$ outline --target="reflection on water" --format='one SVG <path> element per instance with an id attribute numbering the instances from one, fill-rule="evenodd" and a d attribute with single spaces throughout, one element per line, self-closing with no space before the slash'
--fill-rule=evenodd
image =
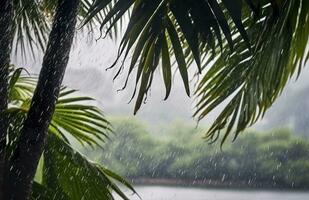
<path id="1" fill-rule="evenodd" d="M 188 188 L 174 187 L 148 186 L 137 186 L 135 188 L 143 200 L 309 200 L 309 192 L 303 192 L 279 191 L 267 191 L 245 190 L 239 190 L 209 189 Z M 128 196 L 133 200 L 138 200 L 139 198 L 135 196 Z"/>

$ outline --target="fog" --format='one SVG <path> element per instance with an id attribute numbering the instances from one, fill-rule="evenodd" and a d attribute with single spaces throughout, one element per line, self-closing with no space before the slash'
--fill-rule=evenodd
<path id="1" fill-rule="evenodd" d="M 79 32 L 74 43 L 66 75 L 65 74 L 64 85 L 80 90 L 81 93 L 94 97 L 107 116 L 129 115 L 133 116 L 134 100 L 130 103 L 129 102 L 133 93 L 135 82 L 134 77 L 132 76 L 126 89 L 119 91 L 123 86 L 126 75 L 125 69 L 119 77 L 114 80 L 112 79 L 119 68 L 119 65 L 110 70 L 106 70 L 115 60 L 117 56 L 117 42 L 109 38 L 102 39 L 98 39 L 98 33 L 91 36 Z M 309 74 L 309 68 L 304 68 L 298 80 L 294 77 L 290 80 L 288 85 L 270 110 L 269 109 L 264 118 L 254 125 L 253 129 L 262 130 L 268 130 L 280 127 L 286 127 L 294 130 L 301 135 L 309 135 L 306 131 L 309 127 L 307 123 L 309 116 L 309 82 L 307 78 Z M 183 120 L 188 123 L 197 124 L 196 120 L 192 116 L 194 109 L 194 97 L 190 98 L 186 95 L 182 82 L 176 71 L 174 78 L 171 95 L 168 100 L 164 101 L 165 92 L 162 78 L 160 72 L 157 72 L 150 92 L 146 101 L 141 110 L 137 113 L 136 117 L 155 125 L 166 124 L 176 120 Z M 13 55 L 13 63 L 19 67 L 23 67 L 34 73 L 38 73 L 42 62 L 43 53 L 36 51 L 36 58 L 24 60 L 20 53 Z M 220 108 L 199 123 L 203 126 L 207 126 L 214 120 Z M 195 89 L 192 82 L 191 90 Z"/>

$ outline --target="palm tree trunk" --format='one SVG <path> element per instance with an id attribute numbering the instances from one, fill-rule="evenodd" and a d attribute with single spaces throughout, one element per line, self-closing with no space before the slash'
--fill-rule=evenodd
<path id="1" fill-rule="evenodd" d="M 38 84 L 34 93 L 30 109 L 21 132 L 21 137 L 18 142 L 18 146 L 13 155 L 10 161 L 11 168 L 9 180 L 9 200 L 21 200 L 28 199 L 31 192 L 31 187 L 38 163 L 43 151 L 47 132 L 51 119 L 55 109 L 55 105 L 59 94 L 60 88 L 68 61 L 71 47 L 75 30 L 76 21 L 78 8 L 80 0 L 58 0 L 58 4 L 46 51 L 44 56 L 42 68 L 39 77 Z"/>
<path id="2" fill-rule="evenodd" d="M 7 108 L 8 104 L 8 82 L 9 70 L 11 47 L 12 42 L 14 36 L 12 31 L 13 19 L 13 15 L 12 0 L 1 0 L 0 3 L 0 199 L 3 199 L 4 194 L 5 190 L 4 177 L 6 173 L 6 157 L 5 153 L 6 147 L 6 137 L 8 130 L 8 122 L 7 118 L 4 113 Z"/>

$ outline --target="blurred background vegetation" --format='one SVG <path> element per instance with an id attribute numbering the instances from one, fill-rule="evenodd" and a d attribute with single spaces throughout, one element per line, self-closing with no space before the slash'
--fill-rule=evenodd
<path id="1" fill-rule="evenodd" d="M 115 130 L 115 134 L 108 143 L 104 144 L 103 149 L 83 149 L 82 151 L 88 156 L 94 160 L 104 164 L 120 174 L 138 183 L 143 180 L 142 184 L 153 183 L 151 180 L 162 180 L 157 183 L 161 185 L 163 179 L 172 184 L 179 183 L 193 185 L 224 186 L 266 188 L 286 188 L 309 189 L 309 138 L 295 135 L 288 129 L 280 129 L 269 132 L 262 132 L 248 131 L 241 136 L 236 142 L 227 141 L 220 150 L 220 145 L 216 144 L 209 145 L 205 140 L 201 140 L 206 129 L 202 127 L 195 127 L 180 120 L 165 126 L 148 129 L 148 125 L 133 118 L 116 117 L 111 120 Z"/>

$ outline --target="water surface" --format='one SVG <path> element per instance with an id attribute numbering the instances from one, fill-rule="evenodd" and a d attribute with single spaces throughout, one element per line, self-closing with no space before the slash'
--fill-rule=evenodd
<path id="1" fill-rule="evenodd" d="M 137 186 L 135 188 L 143 200 L 309 200 L 309 192 L 293 191 L 279 191 L 257 190 L 242 190 L 220 189 L 210 189 L 188 188 L 178 187 L 156 186 Z M 138 200 L 138 197 L 129 195 L 130 199 L 134 200 Z"/>

